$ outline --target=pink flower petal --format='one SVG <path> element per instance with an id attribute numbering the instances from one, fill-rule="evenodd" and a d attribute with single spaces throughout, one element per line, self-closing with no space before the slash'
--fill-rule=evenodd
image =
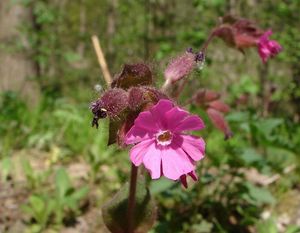
<path id="1" fill-rule="evenodd" d="M 156 179 L 160 178 L 161 174 L 161 163 L 162 159 L 161 150 L 157 149 L 154 141 L 148 148 L 148 151 L 144 154 L 143 161 L 144 166 L 149 170 L 150 174 L 152 179 Z"/>
<path id="2" fill-rule="evenodd" d="M 178 180 L 183 174 L 186 174 L 194 170 L 194 165 L 184 151 L 179 147 L 175 147 L 171 148 L 172 147 L 167 147 L 161 150 L 162 154 L 162 163 L 163 175 L 170 179 L 174 180 Z"/>
<path id="3" fill-rule="evenodd" d="M 134 144 L 142 141 L 147 140 L 153 137 L 153 133 L 141 128 L 137 127 L 138 126 L 133 126 L 127 133 L 125 138 L 125 142 L 127 145 L 130 144 Z"/>
<path id="4" fill-rule="evenodd" d="M 130 150 L 130 159 L 137 167 L 143 163 L 146 169 L 150 172 L 152 179 L 157 179 L 162 175 L 163 175 L 170 179 L 175 180 L 181 179 L 184 186 L 187 186 L 186 179 L 187 175 L 191 176 L 194 180 L 198 179 L 194 171 L 195 167 L 194 162 L 203 158 L 205 145 L 204 141 L 200 138 L 187 135 L 180 135 L 180 131 L 202 129 L 204 125 L 203 121 L 198 117 L 190 114 L 184 110 L 174 106 L 170 100 L 163 99 L 148 111 L 140 113 L 136 119 L 133 126 L 126 135 L 126 143 L 129 144 L 139 143 Z M 157 132 L 162 134 L 158 136 Z"/>
<path id="5" fill-rule="evenodd" d="M 282 46 L 276 41 L 274 40 L 270 40 L 269 37 L 272 33 L 272 31 L 271 30 L 267 30 L 259 39 L 258 44 L 258 51 L 259 55 L 264 63 L 266 63 L 269 58 L 272 57 L 276 56 L 282 50 Z"/>
<path id="6" fill-rule="evenodd" d="M 173 108 L 167 112 L 166 111 L 165 117 L 168 123 L 168 129 L 171 130 L 175 129 L 178 126 L 179 122 L 183 121 L 189 114 L 188 112 L 184 110 L 179 108 L 180 107 L 175 107 Z"/>
<path id="7" fill-rule="evenodd" d="M 205 148 L 205 143 L 203 139 L 195 136 L 189 135 L 182 135 L 174 137 L 174 143 L 175 143 L 184 150 L 187 155 L 191 157 L 194 161 L 198 161 L 204 158 Z"/>
<path id="8" fill-rule="evenodd" d="M 153 116 L 150 111 L 144 111 L 139 114 L 134 123 L 134 125 L 151 132 L 157 132 L 159 129 L 156 119 Z"/>
<path id="9" fill-rule="evenodd" d="M 140 166 L 143 161 L 143 159 L 145 155 L 148 151 L 150 147 L 151 144 L 154 144 L 154 142 L 151 138 L 150 140 L 146 140 L 138 144 L 131 148 L 130 153 L 130 158 L 132 162 L 135 166 Z"/>
<path id="10" fill-rule="evenodd" d="M 200 130 L 204 128 L 205 127 L 204 123 L 201 118 L 195 115 L 190 115 L 192 116 L 189 116 L 178 124 L 174 131 L 177 132 L 193 130 Z"/>
<path id="11" fill-rule="evenodd" d="M 268 44 L 268 46 L 273 56 L 274 56 L 279 53 L 282 49 L 282 47 L 277 41 L 271 40 L 270 40 Z"/>
<path id="12" fill-rule="evenodd" d="M 153 118 L 157 123 L 161 129 L 166 129 L 167 125 L 167 121 L 165 117 L 166 112 L 172 109 L 174 105 L 173 104 L 170 100 L 165 99 L 161 99 L 150 111 L 152 114 Z"/>

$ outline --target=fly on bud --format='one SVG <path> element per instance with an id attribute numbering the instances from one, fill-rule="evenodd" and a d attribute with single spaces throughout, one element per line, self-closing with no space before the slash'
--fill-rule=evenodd
<path id="1" fill-rule="evenodd" d="M 122 114 L 124 114 L 125 111 L 128 106 L 128 94 L 125 90 L 118 88 L 114 88 L 107 91 L 96 101 L 91 104 L 91 108 L 92 112 L 94 115 L 94 117 L 92 121 L 92 126 L 96 126 L 97 129 L 98 127 L 98 120 L 102 118 L 106 118 L 108 116 L 113 119 L 118 118 L 120 118 Z"/>
<path id="2" fill-rule="evenodd" d="M 152 85 L 152 73 L 147 65 L 141 63 L 139 64 L 125 65 L 121 73 L 115 77 L 111 85 L 111 88 L 102 94 L 99 99 L 92 103 L 90 108 L 94 116 L 92 122 L 92 126 L 98 127 L 98 122 L 100 119 L 108 117 L 110 119 L 109 134 L 109 144 L 117 142 L 120 146 L 124 145 L 124 136 L 131 127 L 135 119 L 141 111 L 144 111 L 157 103 L 161 99 L 168 99 L 168 97 L 159 90 L 148 85 Z"/>

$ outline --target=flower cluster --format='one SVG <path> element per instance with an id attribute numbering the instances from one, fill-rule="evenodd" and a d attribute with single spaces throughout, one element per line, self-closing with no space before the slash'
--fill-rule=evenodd
<path id="1" fill-rule="evenodd" d="M 244 49 L 253 47 L 257 47 L 259 55 L 263 63 L 266 63 L 268 59 L 273 57 L 277 55 L 282 49 L 281 45 L 277 41 L 273 40 L 269 40 L 269 37 L 273 32 L 270 30 L 265 31 L 261 29 L 253 22 L 249 20 L 228 15 L 222 18 L 222 23 L 217 27 L 213 31 L 212 35 L 220 38 L 226 42 L 230 46 L 236 48 L 244 53 Z"/>
<path id="2" fill-rule="evenodd" d="M 277 41 L 268 39 L 273 34 L 271 30 L 265 31 L 261 29 L 252 21 L 228 15 L 222 18 L 221 23 L 212 30 L 202 48 L 194 53 L 191 47 L 185 52 L 171 61 L 164 71 L 165 84 L 159 89 L 154 86 L 152 73 L 149 67 L 142 63 L 130 65 L 126 64 L 121 72 L 115 76 L 108 90 L 103 93 L 99 99 L 92 103 L 91 109 L 94 116 L 92 125 L 97 127 L 101 118 L 109 117 L 110 121 L 109 130 L 109 144 L 116 143 L 122 147 L 133 145 L 130 151 L 130 159 L 135 166 L 144 165 L 151 175 L 152 179 L 157 179 L 164 176 L 172 180 L 180 180 L 183 186 L 187 187 L 186 177 L 190 176 L 193 180 L 198 180 L 195 170 L 196 162 L 204 158 L 205 144 L 204 139 L 187 134 L 193 130 L 200 130 L 204 128 L 204 124 L 200 117 L 191 114 L 177 106 L 170 99 L 172 92 L 167 90 L 172 87 L 180 93 L 172 96 L 177 98 L 187 82 L 181 80 L 187 77 L 195 67 L 203 67 L 206 54 L 206 48 L 213 38 L 218 37 L 224 40 L 226 44 L 243 52 L 245 48 L 256 47 L 263 63 L 275 56 L 283 49 Z M 230 110 L 229 106 L 222 102 L 218 93 L 208 90 L 198 90 L 192 97 L 189 103 L 204 109 L 214 126 L 223 132 L 226 140 L 231 137 L 232 133 L 223 115 Z"/>

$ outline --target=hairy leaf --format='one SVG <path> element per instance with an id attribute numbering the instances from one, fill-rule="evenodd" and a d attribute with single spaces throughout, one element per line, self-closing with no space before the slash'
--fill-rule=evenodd
<path id="1" fill-rule="evenodd" d="M 110 201 L 102 207 L 103 217 L 104 221 L 109 230 L 113 233 L 126 233 L 126 229 L 128 228 L 127 215 L 128 197 L 129 189 L 129 185 L 127 182 Z M 134 214 L 134 233 L 141 233 L 148 232 L 153 225 L 156 217 L 156 207 L 153 199 L 151 198 L 149 190 L 146 188 L 145 183 L 144 177 L 140 176 L 138 179 L 136 193 L 136 202 Z"/>

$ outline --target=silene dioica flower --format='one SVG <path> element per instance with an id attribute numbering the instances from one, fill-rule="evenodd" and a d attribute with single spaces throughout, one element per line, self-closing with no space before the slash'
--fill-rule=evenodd
<path id="1" fill-rule="evenodd" d="M 190 114 L 186 111 L 176 106 L 169 100 L 160 100 L 157 104 L 147 111 L 141 112 L 135 120 L 133 126 L 126 135 L 125 144 L 136 144 L 130 151 L 130 160 L 137 166 L 143 164 L 150 172 L 152 179 L 157 179 L 164 176 L 172 180 L 177 180 L 181 179 L 183 185 L 187 188 L 186 175 L 190 175 L 194 180 L 198 180 L 195 171 L 195 162 L 200 160 L 204 157 L 205 143 L 203 139 L 195 136 L 190 135 L 186 132 L 193 130 L 200 130 L 204 128 L 204 124 L 200 117 Z"/>

